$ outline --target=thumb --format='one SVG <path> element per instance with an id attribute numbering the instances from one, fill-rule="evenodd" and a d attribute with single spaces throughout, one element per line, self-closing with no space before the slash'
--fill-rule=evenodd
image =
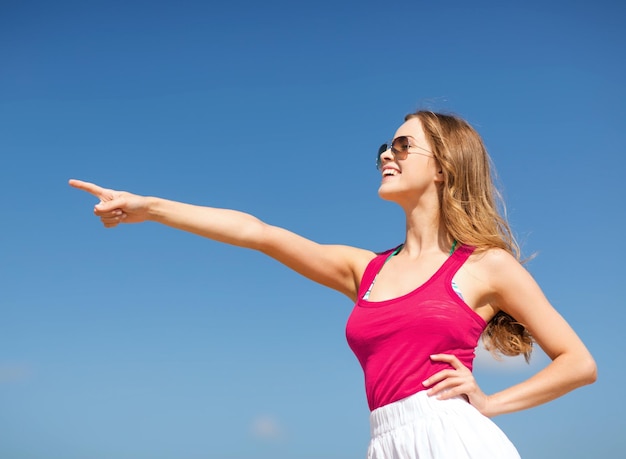
<path id="1" fill-rule="evenodd" d="M 100 201 L 94 208 L 94 212 L 98 215 L 104 214 L 112 211 L 118 209 L 122 209 L 126 204 L 125 200 L 121 198 L 111 200 L 107 201 Z"/>

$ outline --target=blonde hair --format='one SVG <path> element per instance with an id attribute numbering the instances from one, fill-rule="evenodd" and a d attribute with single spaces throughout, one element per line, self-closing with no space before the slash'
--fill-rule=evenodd
<path id="1" fill-rule="evenodd" d="M 505 218 L 505 208 L 501 195 L 494 184 L 492 176 L 493 167 L 480 135 L 464 120 L 456 116 L 425 111 L 419 111 L 405 116 L 405 121 L 417 117 L 431 146 L 432 152 L 442 171 L 444 178 L 441 194 L 441 219 L 451 237 L 460 243 L 476 247 L 478 251 L 493 248 L 504 249 L 520 261 L 520 249 Z M 532 350 L 533 340 L 527 329 L 504 311 L 499 311 L 488 324 L 482 336 L 486 348 L 495 354 L 499 353 L 509 356 L 524 355 L 528 362 Z"/>

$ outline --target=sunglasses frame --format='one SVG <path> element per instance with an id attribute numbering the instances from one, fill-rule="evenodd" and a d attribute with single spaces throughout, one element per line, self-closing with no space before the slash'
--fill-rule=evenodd
<path id="1" fill-rule="evenodd" d="M 434 157 L 432 151 L 416 145 L 412 145 L 408 136 L 398 136 L 389 143 L 384 143 L 379 147 L 376 162 L 376 166 L 378 170 L 382 170 L 382 162 L 381 155 L 390 149 L 395 158 L 402 160 L 406 159 L 409 154 L 419 154 L 430 157 Z M 404 139 L 406 143 L 402 145 L 401 149 L 396 148 L 395 144 L 402 139 Z M 423 150 L 429 154 L 419 152 L 410 152 L 409 148 L 417 148 Z"/>

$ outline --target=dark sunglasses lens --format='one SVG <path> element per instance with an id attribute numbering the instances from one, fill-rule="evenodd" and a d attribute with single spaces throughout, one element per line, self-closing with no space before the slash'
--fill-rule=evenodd
<path id="1" fill-rule="evenodd" d="M 380 169 L 382 164 L 381 159 L 381 155 L 386 151 L 389 149 L 388 144 L 384 143 L 379 147 L 377 156 L 376 161 L 377 170 L 378 169 Z"/>

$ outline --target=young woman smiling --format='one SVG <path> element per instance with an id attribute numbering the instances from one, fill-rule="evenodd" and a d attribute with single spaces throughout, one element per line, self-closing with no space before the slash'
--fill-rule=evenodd
<path id="1" fill-rule="evenodd" d="M 381 145 L 376 161 L 382 176 L 379 197 L 400 205 L 406 214 L 406 235 L 403 244 L 382 253 L 341 245 L 322 245 L 238 211 L 204 207 L 102 188 L 87 182 L 70 179 L 70 185 L 93 194 L 100 200 L 94 210 L 106 228 L 149 220 L 222 242 L 261 251 L 310 279 L 345 294 L 356 302 L 347 324 L 347 340 L 363 368 L 370 415 L 372 438 L 368 451 L 368 459 L 459 459 L 518 458 L 516 448 L 489 418 L 543 404 L 596 379 L 596 363 L 578 336 L 547 300 L 537 283 L 519 262 L 520 252 L 507 223 L 498 212 L 498 194 L 491 179 L 490 160 L 479 134 L 465 121 L 454 116 L 422 111 L 408 115 L 390 143 Z M 528 359 L 535 341 L 551 359 L 551 363 L 529 379 L 490 396 L 482 392 L 471 372 L 475 349 L 481 335 L 488 350 L 510 356 L 522 354 Z"/>

